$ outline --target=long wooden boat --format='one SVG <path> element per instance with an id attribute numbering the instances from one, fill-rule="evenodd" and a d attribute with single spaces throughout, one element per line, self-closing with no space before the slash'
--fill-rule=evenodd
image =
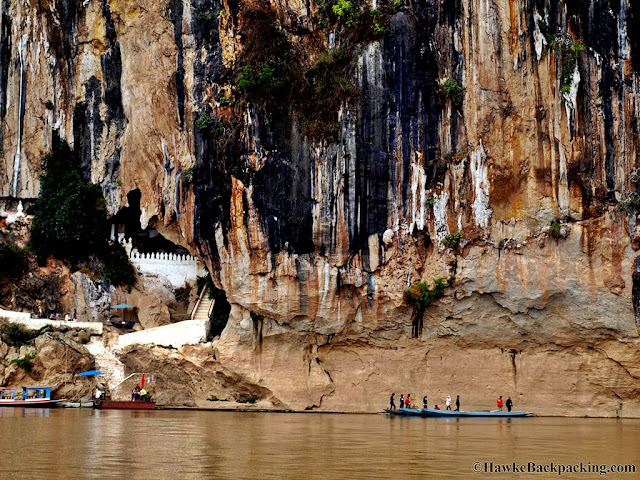
<path id="1" fill-rule="evenodd" d="M 56 406 L 66 399 L 51 399 L 51 387 L 24 387 L 20 393 L 16 393 L 16 389 L 6 388 L 0 388 L 0 407 L 47 407 Z"/>
<path id="2" fill-rule="evenodd" d="M 502 418 L 521 417 L 532 416 L 532 414 L 525 412 L 518 412 L 514 411 L 510 412 L 506 411 L 460 411 L 425 409 L 413 409 L 402 408 L 395 410 L 384 410 L 391 415 L 408 416 L 431 417 L 456 417 L 495 417 Z"/>
<path id="3" fill-rule="evenodd" d="M 103 399 L 101 400 L 96 400 L 94 403 L 94 407 L 100 409 L 117 409 L 140 410 L 145 410 L 154 409 L 156 405 L 156 401 L 117 401 L 109 399 Z"/>

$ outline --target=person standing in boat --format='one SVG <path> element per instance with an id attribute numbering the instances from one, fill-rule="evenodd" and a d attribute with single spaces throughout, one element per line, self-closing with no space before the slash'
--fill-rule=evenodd
<path id="1" fill-rule="evenodd" d="M 396 407 L 394 399 L 395 395 L 395 393 L 392 393 L 390 397 L 390 410 L 396 410 Z"/>
<path id="2" fill-rule="evenodd" d="M 508 412 L 512 412 L 511 411 L 513 404 L 513 403 L 510 397 L 508 397 L 506 401 L 506 405 Z"/>
<path id="3" fill-rule="evenodd" d="M 446 406 L 446 410 L 451 410 L 451 397 L 449 394 L 446 398 L 445 404 Z"/>
<path id="4" fill-rule="evenodd" d="M 456 402 L 456 407 L 455 411 L 460 411 L 460 398 L 458 394 L 456 400 L 455 404 Z"/>
<path id="5" fill-rule="evenodd" d="M 399 402 L 401 410 L 403 408 L 404 408 L 405 403 L 404 399 L 404 395 L 402 393 L 400 396 Z"/>
<path id="6" fill-rule="evenodd" d="M 408 393 L 405 400 L 405 407 L 407 408 L 411 408 L 411 406 L 410 393 Z"/>
<path id="7" fill-rule="evenodd" d="M 423 408 L 426 409 L 428 408 L 427 403 L 427 397 L 426 394 L 423 398 Z"/>
<path id="8" fill-rule="evenodd" d="M 499 410 L 499 411 L 503 411 L 503 399 L 501 394 L 497 400 L 497 406 Z"/>

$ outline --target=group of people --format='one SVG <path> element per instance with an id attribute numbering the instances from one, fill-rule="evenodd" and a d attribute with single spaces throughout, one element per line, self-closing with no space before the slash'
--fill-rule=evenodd
<path id="1" fill-rule="evenodd" d="M 513 406 L 513 402 L 509 396 L 504 404 L 507 408 L 507 411 L 510 412 Z M 497 400 L 497 406 L 500 411 L 503 411 L 503 398 L 501 394 Z"/>
<path id="2" fill-rule="evenodd" d="M 142 388 L 138 385 L 136 385 L 132 390 L 131 402 L 132 401 L 149 401 L 149 395 L 147 391 L 146 391 L 143 386 Z"/>
<path id="3" fill-rule="evenodd" d="M 513 406 L 513 402 L 509 396 L 505 402 L 503 402 L 503 398 L 501 394 L 497 400 L 497 406 L 500 411 L 503 411 L 503 406 L 505 406 L 510 413 Z M 408 393 L 405 398 L 404 394 L 401 394 L 399 400 L 399 408 L 411 408 L 411 402 L 410 393 Z M 446 410 L 451 410 L 452 403 L 452 399 L 450 395 L 448 395 L 445 400 L 445 406 Z M 390 397 L 390 410 L 396 410 L 395 397 L 395 393 L 392 393 Z M 460 396 L 457 394 L 455 402 L 455 411 L 460 411 Z M 423 398 L 423 409 L 428 409 L 428 400 L 426 394 Z M 441 410 L 436 403 L 433 410 Z"/>
<path id="4" fill-rule="evenodd" d="M 401 394 L 399 400 L 400 408 L 411 408 L 411 402 L 410 393 L 408 393 L 405 398 L 404 394 Z M 396 410 L 395 399 L 395 393 L 392 393 L 390 397 L 390 410 Z M 451 396 L 446 396 L 445 402 L 446 410 L 451 410 L 451 406 L 452 402 Z M 459 411 L 460 407 L 460 396 L 457 394 L 455 402 L 455 411 Z M 426 395 L 424 395 L 422 400 L 424 410 L 428 408 L 428 400 Z M 437 410 L 441 410 L 436 403 L 433 409 Z"/>
<path id="5" fill-rule="evenodd" d="M 64 316 L 64 320 L 67 321 L 77 321 L 77 312 L 75 309 L 73 312 L 73 316 L 72 316 L 68 313 Z M 61 320 L 61 314 L 59 313 L 52 313 L 48 316 L 50 320 Z M 42 308 L 40 308 L 38 312 L 38 314 L 39 318 L 43 318 Z"/>

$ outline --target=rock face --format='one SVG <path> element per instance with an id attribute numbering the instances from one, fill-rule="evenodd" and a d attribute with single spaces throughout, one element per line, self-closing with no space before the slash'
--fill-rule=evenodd
<path id="1" fill-rule="evenodd" d="M 497 394 L 511 395 L 517 407 L 542 413 L 640 416 L 640 365 L 638 335 L 640 296 L 636 215 L 631 201 L 617 207 L 633 192 L 639 145 L 640 10 L 631 0 L 464 2 L 453 0 L 411 0 L 384 13 L 380 30 L 353 43 L 354 33 L 330 15 L 327 28 L 313 15 L 321 13 L 309 3 L 100 1 L 3 2 L 0 20 L 0 195 L 27 199 L 37 196 L 42 157 L 49 147 L 51 128 L 57 128 L 79 153 L 87 177 L 101 185 L 112 215 L 125 205 L 128 192 L 140 190 L 143 227 L 152 221 L 161 233 L 200 255 L 232 306 L 228 326 L 210 347 L 215 358 L 194 371 L 186 354 L 160 349 L 147 352 L 167 363 L 167 385 L 186 372 L 190 402 L 235 386 L 275 404 L 298 409 L 375 411 L 381 409 L 392 390 L 437 399 L 460 393 L 465 407 L 491 407 Z M 262 27 L 290 51 L 274 52 L 308 73 L 328 48 L 353 51 L 346 75 L 355 88 L 334 113 L 337 130 L 323 139 L 309 133 L 302 101 L 289 90 L 277 98 L 251 98 L 239 85 L 240 68 L 255 60 L 260 45 L 252 35 Z M 411 312 L 402 295 L 409 285 L 440 276 L 451 279 L 444 297 L 428 307 L 420 337 L 412 338 Z M 463 232 L 460 245 L 449 248 L 448 234 Z"/>
<path id="2" fill-rule="evenodd" d="M 64 397 L 75 400 L 90 396 L 92 385 L 90 380 L 85 377 L 76 377 L 77 373 L 92 369 L 94 362 L 93 358 L 82 344 L 89 341 L 89 335 L 85 332 L 47 332 L 38 336 L 26 345 L 17 345 L 4 333 L 0 339 L 0 376 L 2 386 L 11 387 L 18 389 L 27 386 L 51 386 L 55 388 L 52 392 L 54 399 Z M 29 359 L 27 367 L 20 362 Z"/>

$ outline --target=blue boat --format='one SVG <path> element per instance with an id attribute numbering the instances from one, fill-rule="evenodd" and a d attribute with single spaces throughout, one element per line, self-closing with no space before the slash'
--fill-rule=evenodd
<path id="1" fill-rule="evenodd" d="M 51 387 L 24 387 L 20 393 L 16 393 L 16 389 L 10 388 L 0 388 L 0 407 L 45 407 L 54 406 L 63 401 L 63 399 L 51 399 Z"/>
<path id="2" fill-rule="evenodd" d="M 430 417 L 455 417 L 493 417 L 504 418 L 519 417 L 534 416 L 528 412 L 488 411 L 459 411 L 427 409 L 415 409 L 401 408 L 397 410 L 386 410 L 384 411 L 392 415 L 407 416 Z"/>

